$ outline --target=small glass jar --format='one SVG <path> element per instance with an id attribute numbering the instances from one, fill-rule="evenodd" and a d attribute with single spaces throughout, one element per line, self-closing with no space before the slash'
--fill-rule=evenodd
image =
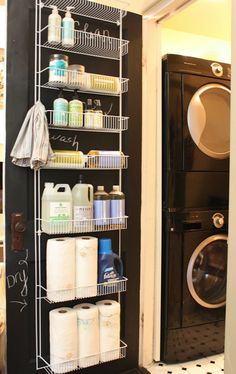
<path id="1" fill-rule="evenodd" d="M 83 89 L 84 87 L 84 81 L 85 67 L 82 65 L 76 64 L 72 64 L 74 65 L 69 65 L 68 70 L 68 85 L 70 88 L 79 89 Z"/>
<path id="2" fill-rule="evenodd" d="M 59 54 L 54 54 L 50 56 L 49 69 L 49 83 L 56 86 L 60 85 L 65 86 L 67 83 L 67 74 L 69 59 L 67 55 Z"/>

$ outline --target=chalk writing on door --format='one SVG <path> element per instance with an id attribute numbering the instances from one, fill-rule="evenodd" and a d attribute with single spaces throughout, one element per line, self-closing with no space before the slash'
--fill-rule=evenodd
<path id="1" fill-rule="evenodd" d="M 7 276 L 7 285 L 8 289 L 12 289 L 16 287 L 20 288 L 19 289 L 19 299 L 11 301 L 9 302 L 19 305 L 19 311 L 22 312 L 28 304 L 27 305 L 26 299 L 28 295 L 28 249 L 26 249 L 26 254 L 24 259 L 18 261 L 18 264 L 19 268 L 17 272 L 13 274 Z"/>
<path id="2" fill-rule="evenodd" d="M 59 134 L 55 134 L 50 136 L 50 141 L 58 142 L 66 144 L 70 144 L 72 148 L 76 150 L 77 152 L 79 149 L 79 143 L 77 135 L 70 137 L 72 136 L 66 136 Z"/>

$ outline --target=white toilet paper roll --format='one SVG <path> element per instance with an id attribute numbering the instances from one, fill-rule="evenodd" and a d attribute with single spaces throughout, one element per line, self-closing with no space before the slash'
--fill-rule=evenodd
<path id="1" fill-rule="evenodd" d="M 49 314 L 50 322 L 50 362 L 53 373 L 65 373 L 74 370 L 76 370 L 77 366 L 77 316 L 76 311 L 70 308 L 60 308 L 52 310 Z"/>
<path id="2" fill-rule="evenodd" d="M 78 344 L 78 366 L 83 368 L 95 365 L 99 363 L 99 351 L 100 353 L 99 344 L 99 314 L 97 306 L 92 304 L 87 304 L 83 303 L 74 307 L 77 313 L 77 322 Z"/>
<path id="3" fill-rule="evenodd" d="M 98 307 L 99 311 L 100 336 L 100 361 L 104 362 L 117 359 L 120 357 L 120 304 L 113 300 L 106 300 L 95 303 Z"/>
<path id="4" fill-rule="evenodd" d="M 87 236 L 84 236 L 76 238 L 76 297 L 80 298 L 92 296 L 97 296 L 97 282 L 98 260 L 98 239 L 95 237 Z"/>
<path id="5" fill-rule="evenodd" d="M 47 298 L 52 301 L 57 302 L 63 301 L 70 300 L 75 298 L 75 238 L 56 238 L 54 239 L 48 239 L 47 244 Z"/>

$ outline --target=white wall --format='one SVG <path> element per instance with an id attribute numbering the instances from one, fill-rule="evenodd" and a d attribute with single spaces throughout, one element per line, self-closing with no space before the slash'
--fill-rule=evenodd
<path id="1" fill-rule="evenodd" d="M 230 63 L 231 61 L 231 43 L 225 40 L 213 38 L 195 34 L 178 31 L 171 29 L 165 27 L 163 22 L 162 35 L 162 55 L 169 53 L 175 54 L 179 54 L 189 56 L 202 58 L 216 61 Z"/>
<path id="2" fill-rule="evenodd" d="M 235 53 L 236 33 L 236 4 L 234 0 L 232 3 L 232 77 L 231 85 L 232 83 L 231 106 L 231 135 L 230 174 L 230 194 L 229 217 L 229 229 L 228 252 L 228 262 L 227 285 L 227 296 L 226 319 L 226 330 L 225 353 L 225 374 L 235 374 L 236 368 L 236 294 L 235 290 L 236 280 L 236 250 L 235 252 L 236 244 L 236 195 L 235 191 L 236 179 L 236 111 L 235 103 L 236 97 L 236 57 Z"/>

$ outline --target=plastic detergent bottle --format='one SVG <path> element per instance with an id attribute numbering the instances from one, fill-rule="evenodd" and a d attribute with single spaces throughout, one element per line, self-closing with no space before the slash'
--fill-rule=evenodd
<path id="1" fill-rule="evenodd" d="M 43 192 L 42 199 L 42 230 L 50 234 L 51 229 L 56 224 L 63 224 L 64 231 L 70 229 L 71 222 L 72 218 L 72 195 L 70 187 L 68 184 L 58 184 L 54 187 L 54 183 L 45 183 L 45 188 Z"/>
<path id="2" fill-rule="evenodd" d="M 53 125 L 58 126 L 67 126 L 68 120 L 68 101 L 64 98 L 63 93 L 61 90 L 60 93 L 58 97 L 53 103 Z"/>
<path id="3" fill-rule="evenodd" d="M 121 280 L 123 276 L 123 264 L 119 256 L 112 252 L 112 243 L 111 239 L 107 238 L 103 238 L 99 240 L 98 265 L 98 283 L 112 282 L 113 281 Z"/>
<path id="4" fill-rule="evenodd" d="M 73 7 L 68 6 L 67 9 L 65 16 L 62 21 L 62 46 L 67 47 L 73 47 L 75 42 L 74 41 L 74 36 L 75 22 L 72 17 L 70 11 Z"/>
<path id="5" fill-rule="evenodd" d="M 57 6 L 52 6 L 53 9 L 51 14 L 49 15 L 48 22 L 48 42 L 51 44 L 59 44 L 61 41 L 61 17 L 58 12 Z"/>
<path id="6" fill-rule="evenodd" d="M 73 98 L 74 99 L 69 102 L 69 127 L 83 127 L 83 103 L 78 99 L 78 95 L 76 91 L 75 92 Z"/>
<path id="7" fill-rule="evenodd" d="M 97 186 L 97 190 L 94 194 L 94 200 L 93 204 L 94 208 L 94 219 L 96 219 L 95 224 L 99 226 L 100 225 L 104 225 L 108 224 L 110 216 L 110 197 L 108 193 L 104 191 L 104 186 Z"/>
<path id="8" fill-rule="evenodd" d="M 120 189 L 118 185 L 114 185 L 113 188 L 113 189 L 109 194 L 111 201 L 110 210 L 111 208 L 111 213 L 112 223 L 117 224 L 124 224 L 124 218 L 121 218 L 125 216 L 125 197 L 124 193 L 120 191 Z"/>
<path id="9" fill-rule="evenodd" d="M 73 202 L 73 212 L 74 226 L 77 227 L 93 224 L 91 222 L 85 223 L 87 222 L 80 222 L 84 220 L 89 220 L 93 219 L 93 187 L 91 184 L 87 184 L 83 183 L 83 176 L 81 175 L 80 174 L 78 183 L 74 186 L 72 190 Z"/>

